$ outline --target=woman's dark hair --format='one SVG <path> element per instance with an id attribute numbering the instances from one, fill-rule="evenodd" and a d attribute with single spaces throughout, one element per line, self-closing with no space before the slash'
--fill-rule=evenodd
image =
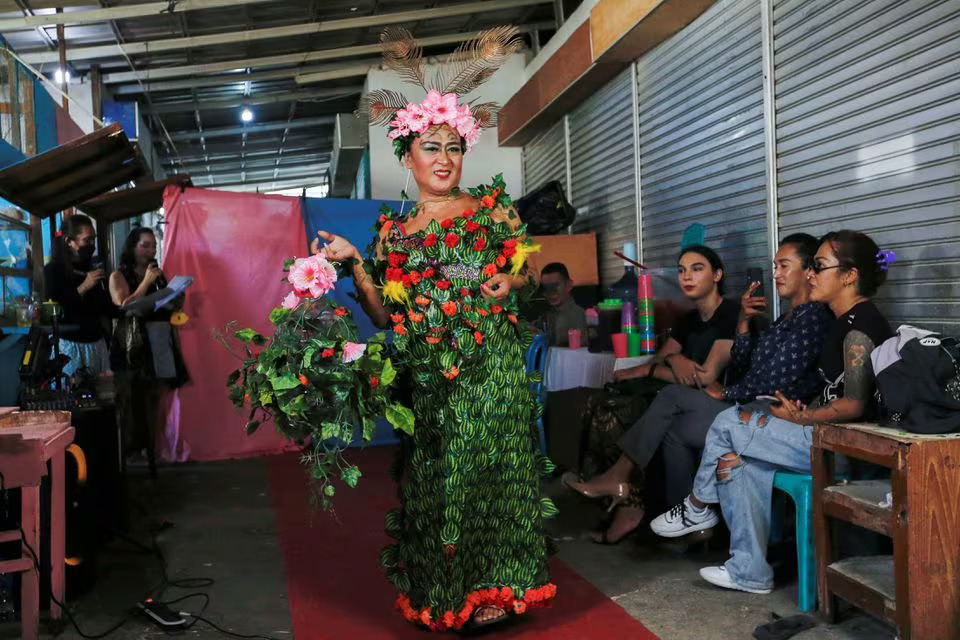
<path id="1" fill-rule="evenodd" d="M 821 243 L 813 236 L 806 233 L 793 233 L 780 240 L 779 247 L 789 245 L 793 247 L 798 257 L 801 259 L 803 268 L 808 269 L 813 267 L 815 254 Z"/>
<path id="2" fill-rule="evenodd" d="M 84 227 L 95 229 L 93 222 L 88 216 L 81 214 L 75 214 L 69 217 L 64 218 L 60 226 L 58 235 L 54 240 L 52 251 L 52 261 L 58 262 L 65 265 L 70 265 L 73 260 L 74 254 L 67 245 L 67 240 L 75 240 Z"/>
<path id="3" fill-rule="evenodd" d="M 137 227 L 132 229 L 126 238 L 119 260 L 119 269 L 132 270 L 135 266 L 135 249 L 140 240 L 141 236 L 148 233 L 155 236 L 154 231 L 149 227 Z"/>
<path id="4" fill-rule="evenodd" d="M 858 283 L 858 294 L 863 296 L 870 297 L 876 292 L 877 288 L 885 282 L 887 273 L 878 260 L 879 247 L 870 237 L 863 233 L 851 230 L 841 230 L 828 233 L 821 238 L 820 243 L 829 243 L 842 269 L 846 271 L 856 268 L 859 276 Z"/>
<path id="5" fill-rule="evenodd" d="M 712 249 L 704 245 L 696 244 L 683 248 L 678 256 L 677 261 L 678 265 L 681 258 L 688 253 L 695 253 L 705 258 L 709 263 L 713 271 L 720 270 L 723 274 L 717 284 L 718 293 L 722 296 L 725 292 L 725 284 L 726 270 L 723 262 L 719 255 Z"/>

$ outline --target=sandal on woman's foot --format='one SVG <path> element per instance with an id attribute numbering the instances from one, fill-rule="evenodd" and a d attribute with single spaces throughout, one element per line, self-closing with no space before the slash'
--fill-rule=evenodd
<path id="1" fill-rule="evenodd" d="M 634 507 L 620 507 L 615 513 L 614 517 L 606 529 L 601 533 L 592 533 L 590 537 L 595 544 L 610 545 L 614 545 L 618 544 L 635 532 L 643 521 L 644 511 L 642 508 Z M 618 524 L 623 524 L 623 520 L 627 523 L 627 527 L 617 527 Z M 618 531 L 610 532 L 615 529 L 619 529 Z"/>
<path id="2" fill-rule="evenodd" d="M 480 628 L 499 623 L 505 622 L 509 617 L 507 612 L 500 607 L 487 605 L 481 607 L 476 610 L 470 620 L 469 625 L 470 628 Z M 497 612 L 500 614 L 480 619 L 476 616 L 485 611 L 492 611 Z"/>

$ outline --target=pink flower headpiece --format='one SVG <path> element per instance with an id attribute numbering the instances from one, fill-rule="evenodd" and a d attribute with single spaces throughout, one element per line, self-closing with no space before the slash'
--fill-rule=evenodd
<path id="1" fill-rule="evenodd" d="M 474 39 L 460 45 L 449 57 L 444 66 L 428 84 L 422 65 L 422 49 L 407 30 L 397 27 L 389 27 L 380 35 L 385 65 L 398 72 L 406 81 L 419 86 L 427 92 L 426 98 L 420 103 L 411 102 L 398 92 L 387 90 L 371 90 L 361 102 L 357 115 L 366 114 L 371 123 L 387 125 L 389 129 L 388 137 L 393 140 L 396 155 L 400 158 L 408 147 L 409 136 L 419 136 L 431 127 L 447 125 L 465 139 L 468 150 L 477 142 L 482 128 L 496 126 L 497 104 L 490 102 L 479 103 L 472 106 L 458 103 L 458 96 L 466 95 L 485 82 L 509 57 L 524 46 L 516 27 L 504 26 L 485 30 Z"/>
<path id="2" fill-rule="evenodd" d="M 447 125 L 466 141 L 468 150 L 475 144 L 480 134 L 480 126 L 474 118 L 468 105 L 457 104 L 457 94 L 452 93 L 442 94 L 436 89 L 428 91 L 426 99 L 419 103 L 408 103 L 405 108 L 397 110 L 394 118 L 388 125 L 390 129 L 388 136 L 392 140 L 412 134 L 422 134 L 432 126 Z"/>

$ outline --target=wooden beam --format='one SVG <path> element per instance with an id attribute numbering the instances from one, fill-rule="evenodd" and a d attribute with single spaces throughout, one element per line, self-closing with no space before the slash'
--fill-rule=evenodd
<path id="1" fill-rule="evenodd" d="M 441 6 L 434 8 L 359 17 L 215 34 L 127 43 L 74 48 L 70 50 L 70 61 L 117 57 L 122 55 L 121 50 L 128 55 L 144 54 L 189 49 L 206 46 L 286 38 L 362 28 L 378 28 L 389 24 L 408 23 L 426 20 L 433 20 L 548 3 L 552 0 L 485 0 L 485 1 Z M 32 64 L 55 62 L 57 56 L 50 58 L 50 53 L 37 51 L 20 55 L 24 60 Z"/>
<path id="2" fill-rule="evenodd" d="M 299 65 L 312 61 L 340 59 L 375 55 L 381 53 L 381 44 L 369 44 L 313 51 L 254 58 L 236 59 L 219 62 L 175 67 L 161 67 L 135 71 L 111 73 L 103 76 L 105 84 L 115 84 L 154 80 L 215 73 L 268 66 L 291 65 Z M 479 31 L 465 32 L 418 38 L 417 43 L 424 47 L 458 43 L 475 38 L 479 35 Z M 520 31 L 525 32 L 540 28 L 549 23 L 535 23 L 521 27 Z M 113 45 L 116 55 L 120 55 L 117 45 Z"/>
<path id="3" fill-rule="evenodd" d="M 355 86 L 333 87 L 320 89 L 268 94 L 251 97 L 243 97 L 239 96 L 221 100 L 189 100 L 165 102 L 153 102 L 152 107 L 144 109 L 143 113 L 162 114 L 195 111 L 193 110 L 235 109 L 245 106 L 252 106 L 297 101 L 308 101 L 316 99 L 359 94 L 363 88 L 360 84 Z"/>
<path id="4" fill-rule="evenodd" d="M 7 33 L 18 30 L 54 25 L 94 23 L 149 16 L 159 16 L 196 10 L 269 2 L 273 0 L 182 0 L 172 3 L 168 0 L 163 1 L 91 10 L 76 11 L 67 13 L 36 15 L 4 19 L 0 19 L 0 32 Z M 88 6 L 95 3 L 91 1 L 79 1 L 71 3 L 67 2 L 46 3 L 33 1 L 29 3 L 33 10 L 39 9 L 42 4 L 65 6 Z M 1 8 L 7 3 L 0 3 Z"/>

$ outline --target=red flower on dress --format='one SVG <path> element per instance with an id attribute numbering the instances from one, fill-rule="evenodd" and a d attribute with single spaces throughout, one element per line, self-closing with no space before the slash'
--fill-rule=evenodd
<path id="1" fill-rule="evenodd" d="M 403 265 L 407 260 L 407 256 L 405 254 L 397 252 L 391 252 L 388 256 L 388 262 L 391 267 L 399 267 Z"/>
<path id="2" fill-rule="evenodd" d="M 469 220 L 465 226 L 465 230 L 471 233 L 475 232 L 480 229 L 480 225 L 472 220 Z"/>
<path id="3" fill-rule="evenodd" d="M 393 328 L 394 333 L 395 333 L 402 336 L 407 334 L 406 330 L 404 326 L 400 324 L 396 324 Z"/>
<path id="4" fill-rule="evenodd" d="M 436 272 L 434 268 L 432 267 L 428 267 L 428 268 L 424 270 L 422 274 L 423 278 L 430 278 L 434 276 Z"/>
<path id="5" fill-rule="evenodd" d="M 503 256 L 508 259 L 512 257 L 516 254 L 516 247 L 507 247 L 505 246 L 502 251 Z"/>
<path id="6" fill-rule="evenodd" d="M 454 364 L 450 369 L 443 372 L 443 374 L 448 380 L 452 380 L 458 376 L 460 372 L 458 368 Z"/>
<path id="7" fill-rule="evenodd" d="M 415 285 L 420 284 L 418 283 L 423 279 L 420 273 L 416 271 L 410 271 L 408 275 L 409 275 L 411 282 Z"/>
<path id="8" fill-rule="evenodd" d="M 371 389 L 377 389 L 379 386 L 380 382 L 380 378 L 376 376 L 371 376 L 370 379 L 370 385 Z"/>
<path id="9" fill-rule="evenodd" d="M 446 246 L 451 249 L 455 248 L 459 244 L 460 238 L 456 233 L 451 232 L 446 235 L 444 241 Z"/>
<path id="10" fill-rule="evenodd" d="M 403 270 L 399 268 L 387 268 L 385 274 L 386 279 L 389 281 L 402 281 L 403 275 Z"/>
<path id="11" fill-rule="evenodd" d="M 418 323 L 422 321 L 425 314 L 414 311 L 412 309 L 407 312 L 410 320 L 415 323 Z"/>
<path id="12" fill-rule="evenodd" d="M 321 357 L 325 358 L 334 356 L 334 350 L 331 348 L 326 348 L 328 349 L 324 349 L 321 353 Z"/>
<path id="13" fill-rule="evenodd" d="M 517 324 L 518 320 L 516 315 L 512 314 L 507 314 L 507 317 L 510 322 L 514 324 Z"/>
<path id="14" fill-rule="evenodd" d="M 337 307 L 334 311 L 335 315 L 339 317 L 343 317 L 348 315 L 349 313 L 347 309 L 343 307 Z"/>
<path id="15" fill-rule="evenodd" d="M 495 199 L 496 198 L 500 195 L 501 191 L 501 189 L 499 188 L 497 188 L 492 191 L 492 195 Z"/>
<path id="16" fill-rule="evenodd" d="M 488 208 L 493 208 L 496 203 L 494 198 L 489 195 L 484 195 L 480 201 L 481 207 Z"/>
<path id="17" fill-rule="evenodd" d="M 484 337 L 482 333 L 478 331 L 474 331 L 473 335 L 475 340 L 476 344 L 481 345 L 483 344 L 483 341 Z"/>
<path id="18" fill-rule="evenodd" d="M 492 305 L 490 311 L 494 314 L 498 314 L 503 311 L 503 307 L 500 305 Z"/>
<path id="19" fill-rule="evenodd" d="M 472 209 L 466 209 L 461 215 L 462 217 L 467 218 L 471 218 L 477 213 Z"/>
<path id="20" fill-rule="evenodd" d="M 485 266 L 482 271 L 483 275 L 489 278 L 496 274 L 498 269 L 496 265 L 491 263 Z"/>
<path id="21" fill-rule="evenodd" d="M 509 238 L 511 239 L 508 239 L 503 242 L 503 246 L 508 248 L 512 248 L 516 247 L 518 241 L 514 238 Z"/>
<path id="22" fill-rule="evenodd" d="M 441 229 L 442 227 L 445 231 L 450 229 L 454 226 L 454 222 L 453 219 L 449 218 L 444 220 L 440 223 Z"/>
<path id="23" fill-rule="evenodd" d="M 430 304 L 430 300 L 423 296 L 417 296 L 414 301 L 418 305 L 424 307 L 428 306 Z"/>
<path id="24" fill-rule="evenodd" d="M 309 385 L 309 381 L 306 377 L 305 375 L 301 374 L 298 377 L 300 384 L 304 386 L 308 386 Z"/>
<path id="25" fill-rule="evenodd" d="M 438 280 L 435 284 L 438 289 L 445 290 L 450 289 L 448 288 L 452 285 L 451 284 L 448 280 Z"/>
<path id="26" fill-rule="evenodd" d="M 404 287 L 406 288 L 410 288 L 414 285 L 413 284 L 411 277 L 408 275 L 403 275 L 401 281 Z"/>
<path id="27" fill-rule="evenodd" d="M 425 247 L 432 247 L 436 245 L 438 238 L 436 234 L 430 232 L 425 238 L 423 243 Z"/>
<path id="28" fill-rule="evenodd" d="M 489 311 L 486 310 L 481 308 L 479 308 L 476 310 L 479 315 L 485 317 L 489 315 Z"/>
<path id="29" fill-rule="evenodd" d="M 441 305 L 441 309 L 445 315 L 450 316 L 454 316 L 457 312 L 458 308 L 456 303 L 451 301 L 447 301 Z"/>
<path id="30" fill-rule="evenodd" d="M 460 290 L 460 294 L 462 297 L 466 297 L 470 295 L 470 290 L 465 287 L 461 287 Z"/>
<path id="31" fill-rule="evenodd" d="M 429 344 L 437 344 L 439 343 L 441 339 L 439 336 L 432 335 L 428 335 L 425 337 L 425 341 Z"/>
<path id="32" fill-rule="evenodd" d="M 506 259 L 503 254 L 501 254 L 496 257 L 495 263 L 497 267 L 501 267 L 505 266 L 506 263 Z"/>
<path id="33" fill-rule="evenodd" d="M 487 245 L 485 236 L 480 235 L 482 236 L 478 236 L 473 246 L 473 250 L 477 252 L 481 251 L 486 248 Z"/>
<path id="34" fill-rule="evenodd" d="M 403 314 L 391 314 L 390 317 L 391 321 L 395 323 L 401 323 L 403 322 L 404 318 Z"/>

